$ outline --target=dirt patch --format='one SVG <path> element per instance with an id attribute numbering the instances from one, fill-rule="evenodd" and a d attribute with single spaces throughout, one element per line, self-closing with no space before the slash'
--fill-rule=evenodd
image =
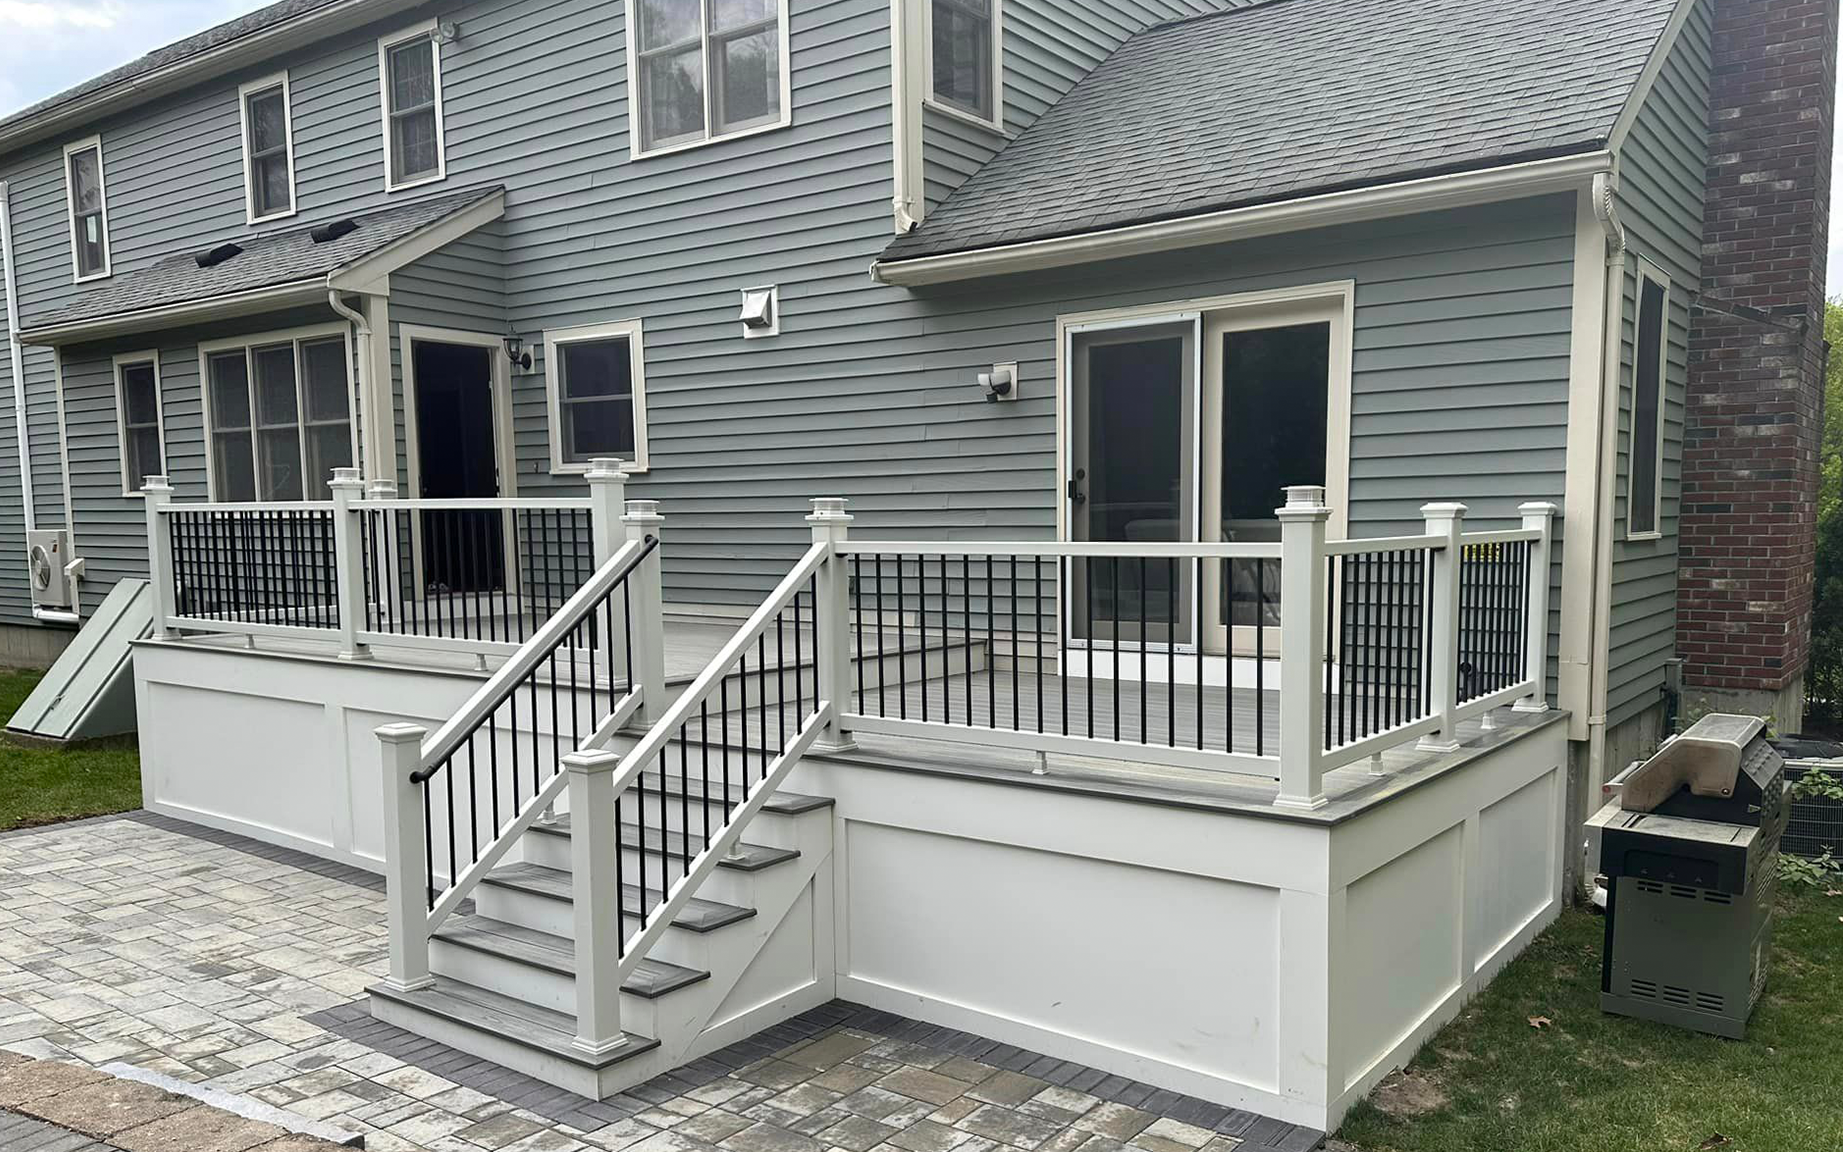
<path id="1" fill-rule="evenodd" d="M 1447 1094 L 1435 1079 L 1423 1073 L 1409 1071 L 1393 1073 L 1382 1081 L 1371 1094 L 1370 1101 L 1379 1110 L 1392 1117 L 1401 1118 L 1419 1117 L 1439 1110 L 1450 1102 Z"/>

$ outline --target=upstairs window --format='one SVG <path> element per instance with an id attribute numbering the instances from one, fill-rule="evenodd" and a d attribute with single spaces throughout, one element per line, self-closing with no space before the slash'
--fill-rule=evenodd
<path id="1" fill-rule="evenodd" d="M 100 139 L 94 137 L 66 147 L 64 153 L 75 279 L 80 282 L 110 276 L 110 260 L 106 211 L 106 200 Z"/>
<path id="2" fill-rule="evenodd" d="M 938 103 L 994 125 L 999 121 L 998 82 L 999 0 L 931 0 L 929 12 L 932 67 L 932 97 Z"/>
<path id="3" fill-rule="evenodd" d="M 638 65 L 632 70 L 634 106 L 638 108 L 635 153 L 642 153 L 694 144 L 787 123 L 787 63 L 786 0 L 628 0 L 629 52 Z"/>
<path id="4" fill-rule="evenodd" d="M 349 359 L 344 334 L 308 334 L 262 338 L 247 344 L 216 344 L 204 348 L 213 499 L 232 502 L 328 500 L 327 485 L 335 468 L 350 467 L 354 459 L 351 413 Z"/>
<path id="5" fill-rule="evenodd" d="M 551 331 L 544 337 L 549 381 L 550 419 L 553 472 L 582 472 L 595 457 L 613 457 L 627 462 L 635 471 L 647 469 L 644 363 L 641 321 L 631 321 Z"/>
<path id="6" fill-rule="evenodd" d="M 117 357 L 115 361 L 118 421 L 122 447 L 122 477 L 124 494 L 139 494 L 149 476 L 165 475 L 162 436 L 162 411 L 157 355 L 151 352 Z"/>
<path id="7" fill-rule="evenodd" d="M 1661 530 L 1661 477 L 1663 454 L 1665 343 L 1667 316 L 1667 282 L 1647 265 L 1641 264 L 1637 321 L 1634 350 L 1630 450 L 1628 469 L 1627 538 L 1655 537 Z"/>
<path id="8" fill-rule="evenodd" d="M 424 26 L 380 42 L 379 54 L 383 99 L 387 191 L 441 179 L 445 173 L 440 56 L 432 26 Z"/>
<path id="9" fill-rule="evenodd" d="M 242 114 L 248 220 L 252 224 L 293 215 L 295 204 L 290 96 L 287 76 L 283 74 L 245 86 L 242 90 Z"/>

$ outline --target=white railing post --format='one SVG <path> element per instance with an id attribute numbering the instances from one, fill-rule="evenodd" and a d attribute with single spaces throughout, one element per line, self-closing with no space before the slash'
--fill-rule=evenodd
<path id="1" fill-rule="evenodd" d="M 1553 522 L 1557 506 L 1547 502 L 1528 502 L 1519 506 L 1523 529 L 1540 532 L 1540 537 L 1529 545 L 1526 652 L 1527 665 L 1523 676 L 1534 684 L 1532 694 L 1517 701 L 1512 710 L 1527 713 L 1539 713 L 1548 710 L 1546 688 L 1549 623 L 1550 574 Z"/>
<path id="2" fill-rule="evenodd" d="M 410 777 L 421 768 L 421 748 L 428 731 L 420 726 L 399 723 L 379 727 L 374 731 L 380 743 L 383 788 L 389 958 L 388 985 L 400 991 L 412 991 L 430 986 L 427 902 L 430 882 L 421 789 Z"/>
<path id="3" fill-rule="evenodd" d="M 627 538 L 621 521 L 626 510 L 625 484 L 628 478 L 620 460 L 611 458 L 594 458 L 585 477 L 589 489 L 594 567 L 598 569 L 615 555 Z"/>
<path id="4" fill-rule="evenodd" d="M 149 578 L 154 638 L 163 640 L 174 639 L 179 633 L 168 624 L 174 613 L 174 561 L 171 532 L 163 511 L 170 502 L 173 490 L 165 476 L 150 476 L 145 478 L 141 491 L 144 499 L 149 542 Z"/>
<path id="5" fill-rule="evenodd" d="M 815 636 L 816 694 L 819 700 L 832 704 L 832 719 L 815 742 L 814 749 L 821 752 L 840 752 L 855 749 L 855 741 L 841 718 L 847 709 L 851 662 L 849 583 L 844 562 L 835 549 L 847 541 L 849 526 L 854 518 L 845 511 L 846 498 L 818 498 L 811 500 L 813 511 L 807 518 L 814 544 L 829 544 L 833 549 L 817 572 L 814 617 Z"/>
<path id="6" fill-rule="evenodd" d="M 624 1042 L 619 1009 L 621 940 L 618 907 L 623 895 L 616 884 L 618 852 L 612 826 L 615 802 L 614 777 L 622 758 L 609 751 L 576 751 L 564 756 L 573 834 L 570 839 L 574 928 L 574 959 L 577 1031 L 572 1046 L 595 1057 L 619 1048 Z"/>
<path id="7" fill-rule="evenodd" d="M 1444 545 L 1431 552 L 1431 621 L 1428 674 L 1433 716 L 1439 719 L 1440 728 L 1423 736 L 1417 747 L 1423 751 L 1444 753 L 1457 750 L 1458 654 L 1460 623 L 1460 584 L 1463 524 L 1467 508 L 1463 503 L 1432 503 L 1422 506 L 1427 535 L 1441 539 Z"/>
<path id="8" fill-rule="evenodd" d="M 1326 702 L 1323 695 L 1323 662 L 1326 650 L 1325 600 L 1328 595 L 1325 550 L 1329 509 L 1325 503 L 1325 488 L 1318 486 L 1286 487 L 1287 504 L 1275 512 L 1281 524 L 1281 559 L 1280 780 L 1276 806 L 1314 810 L 1327 802 L 1323 790 L 1323 727 Z"/>
<path id="9" fill-rule="evenodd" d="M 354 502 L 362 498 L 365 484 L 356 468 L 337 468 L 329 485 L 332 490 L 336 579 L 341 660 L 362 660 L 371 658 L 370 650 L 357 639 L 365 619 L 366 582 L 357 509 L 353 507 Z"/>
<path id="10" fill-rule="evenodd" d="M 669 703 L 665 688 L 664 655 L 664 614 L 662 560 L 662 546 L 656 546 L 630 573 L 632 622 L 629 631 L 632 637 L 633 686 L 640 689 L 641 699 L 632 727 L 648 728 L 664 714 Z M 648 535 L 662 541 L 663 518 L 656 500 L 632 500 L 626 502 L 624 515 L 620 517 L 628 542 L 643 542 Z"/>

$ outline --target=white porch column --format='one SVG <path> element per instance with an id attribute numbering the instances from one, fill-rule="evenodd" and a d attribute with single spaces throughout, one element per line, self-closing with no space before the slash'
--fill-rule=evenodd
<path id="1" fill-rule="evenodd" d="M 386 984 L 400 991 L 412 991 L 430 986 L 427 903 L 430 882 L 421 787 L 410 778 L 421 766 L 421 745 L 428 732 L 424 727 L 400 723 L 379 727 L 374 731 L 380 743 L 384 808 L 385 860 L 389 938 L 389 973 Z"/>
<path id="2" fill-rule="evenodd" d="M 1432 553 L 1430 663 L 1428 671 L 1433 715 L 1439 718 L 1440 728 L 1422 737 L 1418 745 L 1419 750 L 1444 753 L 1457 750 L 1456 711 L 1458 704 L 1458 652 L 1460 621 L 1460 581 L 1463 522 L 1468 507 L 1461 503 L 1432 503 L 1422 506 L 1427 535 L 1444 540 L 1444 546 Z"/>
<path id="3" fill-rule="evenodd" d="M 170 527 L 162 511 L 170 502 L 173 491 L 166 476 L 150 476 L 145 478 L 141 491 L 144 499 L 149 543 L 149 582 L 152 598 L 153 637 L 157 639 L 166 640 L 177 638 L 178 632 L 167 623 L 175 612 L 175 570 Z"/>
<path id="4" fill-rule="evenodd" d="M 630 574 L 632 621 L 631 625 L 633 673 L 634 684 L 641 689 L 642 700 L 633 720 L 635 729 L 648 728 L 663 715 L 669 703 L 665 690 L 662 547 L 656 546 Z M 626 512 L 621 518 L 627 541 L 643 541 L 649 535 L 662 540 L 663 517 L 655 500 L 632 500 L 626 502 Z"/>
<path id="5" fill-rule="evenodd" d="M 853 517 L 845 512 L 846 498 L 817 498 L 812 500 L 813 511 L 807 518 L 814 543 L 828 544 L 834 549 L 816 575 L 815 629 L 816 697 L 832 705 L 834 719 L 814 743 L 814 750 L 824 752 L 850 751 L 857 745 L 841 719 L 849 703 L 851 660 L 849 584 L 846 566 L 835 548 L 846 541 Z"/>
<path id="6" fill-rule="evenodd" d="M 1550 574 L 1553 522 L 1558 509 L 1553 503 L 1529 502 L 1519 506 L 1523 529 L 1541 532 L 1540 538 L 1530 545 L 1529 558 L 1528 616 L 1526 640 L 1526 666 L 1524 677 L 1535 684 L 1531 695 L 1517 701 L 1513 710 L 1518 712 L 1537 713 L 1546 711 L 1547 644 L 1549 633 Z"/>
<path id="7" fill-rule="evenodd" d="M 352 505 L 362 497 L 365 487 L 357 468 L 338 468 L 330 483 L 333 499 L 335 573 L 338 607 L 340 658 L 347 660 L 364 660 L 372 658 L 369 649 L 357 639 L 365 619 L 366 584 L 358 512 Z"/>
<path id="8" fill-rule="evenodd" d="M 1325 701 L 1322 690 L 1326 635 L 1324 606 L 1327 593 L 1325 547 L 1329 509 L 1325 503 L 1325 488 L 1318 486 L 1286 487 L 1287 504 L 1275 512 L 1281 523 L 1281 570 L 1280 785 L 1276 806 L 1314 810 L 1327 802 L 1322 789 L 1323 732 Z"/>
<path id="9" fill-rule="evenodd" d="M 618 551 L 627 538 L 622 522 L 625 511 L 625 484 L 628 478 L 621 461 L 613 458 L 594 458 L 585 477 L 588 484 L 590 500 L 594 566 L 598 569 Z"/>
<path id="10" fill-rule="evenodd" d="M 595 1057 L 619 1048 L 625 1042 L 619 1011 L 621 938 L 618 906 L 622 897 L 616 882 L 618 853 L 613 828 L 615 798 L 613 779 L 621 757 L 609 751 L 577 751 L 563 756 L 562 763 L 569 774 L 568 792 L 573 834 L 570 839 L 575 950 L 574 955 L 577 1032 L 572 1046 Z"/>

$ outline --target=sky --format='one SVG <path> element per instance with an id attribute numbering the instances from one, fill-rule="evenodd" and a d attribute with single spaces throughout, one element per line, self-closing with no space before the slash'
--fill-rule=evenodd
<path id="1" fill-rule="evenodd" d="M 264 5 L 269 0 L 0 0 L 0 115 L 10 113 L 165 44 Z M 1843 295 L 1843 181 L 1834 181 L 1833 220 L 1828 267 L 1830 296 Z"/>

